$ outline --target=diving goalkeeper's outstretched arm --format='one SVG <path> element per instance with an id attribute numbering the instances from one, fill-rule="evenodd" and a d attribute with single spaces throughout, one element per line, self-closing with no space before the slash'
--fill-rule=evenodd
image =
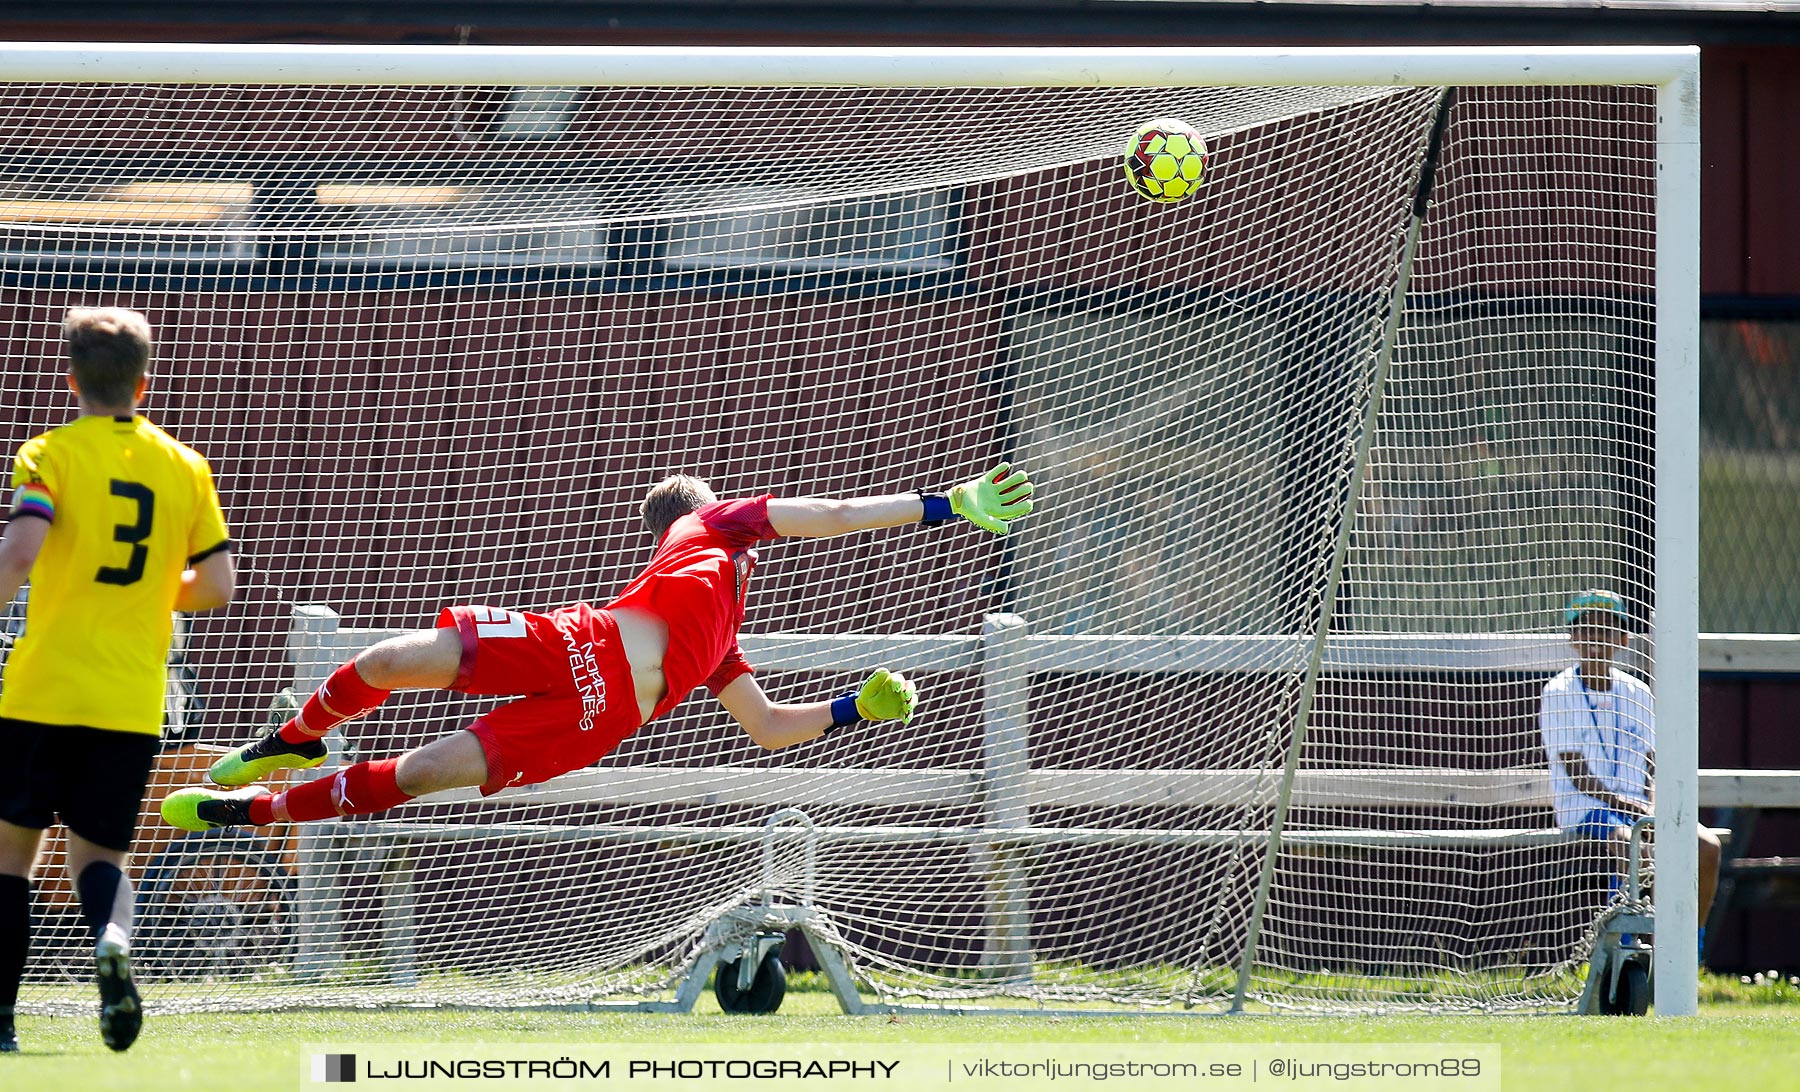
<path id="1" fill-rule="evenodd" d="M 938 524 L 958 517 L 996 534 L 1008 533 L 1011 522 L 1031 512 L 1033 487 L 1026 474 L 1003 462 L 985 474 L 952 487 L 944 493 L 918 493 L 833 499 L 768 499 L 768 526 L 780 536 L 825 538 L 858 531 L 920 523 Z M 718 699 L 754 742 L 771 751 L 818 738 L 836 728 L 866 720 L 911 720 L 917 688 L 900 674 L 879 668 L 857 689 L 830 701 L 791 705 L 773 703 L 750 674 L 741 674 L 717 692 Z"/>
<path id="2" fill-rule="evenodd" d="M 944 493 L 917 493 L 837 499 L 769 499 L 768 518 L 771 526 L 781 537 L 831 537 L 858 531 L 920 523 L 937 523 L 959 517 L 993 533 L 1006 534 L 1011 522 L 1031 512 L 1033 487 L 1027 476 L 1003 462 L 986 474 L 954 486 Z"/>

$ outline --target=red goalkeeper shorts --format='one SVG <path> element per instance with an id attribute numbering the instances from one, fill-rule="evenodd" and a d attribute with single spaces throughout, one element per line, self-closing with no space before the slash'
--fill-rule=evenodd
<path id="1" fill-rule="evenodd" d="M 462 640 L 461 666 L 451 689 L 474 695 L 524 695 L 483 715 L 468 728 L 484 747 L 489 775 L 480 792 L 488 796 L 506 787 L 536 784 L 593 764 L 639 727 L 639 715 L 630 666 L 624 654 L 615 622 L 609 613 L 581 603 L 543 615 L 468 604 L 444 608 L 437 617 L 438 628 L 456 628 Z"/>

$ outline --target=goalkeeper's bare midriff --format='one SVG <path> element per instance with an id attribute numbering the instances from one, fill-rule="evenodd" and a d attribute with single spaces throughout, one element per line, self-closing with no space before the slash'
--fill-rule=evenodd
<path id="1" fill-rule="evenodd" d="M 669 642 L 668 626 L 660 616 L 647 611 L 626 607 L 614 607 L 610 612 L 618 626 L 622 648 L 631 669 L 641 723 L 648 722 L 667 689 L 663 665 Z"/>

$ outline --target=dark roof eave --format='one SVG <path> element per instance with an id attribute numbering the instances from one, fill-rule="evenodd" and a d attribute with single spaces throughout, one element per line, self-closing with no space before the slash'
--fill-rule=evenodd
<path id="1" fill-rule="evenodd" d="M 33 25 L 42 25 L 51 40 L 271 41 L 514 42 L 535 41 L 563 43 L 662 40 L 846 41 L 1140 42 L 1156 36 L 1188 42 L 1595 43 L 1791 44 L 1800 42 L 1800 0 L 1699 0 L 1687 5 L 1658 0 L 1055 0 L 635 0 L 175 0 L 153 5 L 125 0 L 88 0 L 73 7 L 64 0 L 13 0 L 0 11 L 0 36 L 29 41 Z"/>

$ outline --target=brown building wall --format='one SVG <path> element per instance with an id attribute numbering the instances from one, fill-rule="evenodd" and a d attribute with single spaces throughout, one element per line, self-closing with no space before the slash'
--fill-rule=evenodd
<path id="1" fill-rule="evenodd" d="M 1795 119 L 1800 116 L 1800 51 L 1792 47 L 1721 46 L 1702 51 L 1702 292 L 1715 295 L 1800 296 L 1800 145 L 1793 137 Z"/>
<path id="2" fill-rule="evenodd" d="M 1703 677 L 1700 698 L 1700 767 L 1800 770 L 1800 736 L 1792 728 L 1800 719 L 1800 676 L 1770 677 L 1721 675 Z M 1791 972 L 1800 966 L 1800 930 L 1795 930 L 1793 909 L 1734 911 L 1713 946 L 1712 968 L 1746 973 L 1778 968 Z M 1733 857 L 1795 856 L 1800 853 L 1800 812 L 1770 812 L 1759 818 L 1752 838 L 1734 840 L 1727 854 Z M 1702 815 L 1702 821 L 1718 823 L 1724 817 L 1716 812 Z"/>

